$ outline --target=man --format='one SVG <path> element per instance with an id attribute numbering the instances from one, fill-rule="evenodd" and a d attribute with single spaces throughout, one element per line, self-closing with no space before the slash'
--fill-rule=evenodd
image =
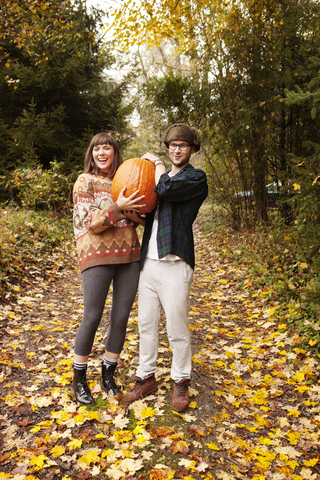
<path id="1" fill-rule="evenodd" d="M 155 377 L 159 340 L 159 326 L 162 306 L 166 316 L 168 337 L 172 353 L 172 361 L 171 376 L 175 383 L 172 404 L 174 411 L 183 412 L 188 408 L 189 401 L 188 388 L 191 378 L 192 359 L 188 321 L 188 300 L 193 277 L 193 270 L 195 262 L 192 225 L 204 200 L 208 194 L 208 187 L 205 173 L 189 164 L 191 154 L 200 150 L 200 137 L 196 130 L 183 123 L 179 123 L 171 126 L 165 133 L 164 142 L 169 151 L 169 155 L 172 163 L 172 169 L 167 173 L 163 161 L 152 155 L 146 154 L 147 159 L 154 163 L 155 169 L 156 190 L 160 199 L 157 208 L 147 215 L 141 253 L 141 271 L 139 285 L 139 321 L 140 345 L 139 364 L 136 374 L 132 378 L 135 382 L 134 388 L 121 399 L 124 404 L 129 404 L 148 395 L 157 390 L 157 383 Z"/>

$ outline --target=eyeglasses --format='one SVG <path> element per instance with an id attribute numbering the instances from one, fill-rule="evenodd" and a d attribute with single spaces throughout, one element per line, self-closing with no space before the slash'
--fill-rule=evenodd
<path id="1" fill-rule="evenodd" d="M 187 150 L 191 145 L 186 144 L 182 144 L 170 143 L 169 146 L 169 150 L 171 151 L 175 151 L 178 147 L 181 152 L 186 152 Z"/>

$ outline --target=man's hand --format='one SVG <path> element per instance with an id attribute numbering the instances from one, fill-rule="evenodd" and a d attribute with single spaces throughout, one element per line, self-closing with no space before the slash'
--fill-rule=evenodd
<path id="1" fill-rule="evenodd" d="M 148 152 L 144 154 L 141 158 L 151 161 L 153 164 L 157 161 L 161 161 L 161 159 L 155 155 L 149 152 Z"/>
<path id="2" fill-rule="evenodd" d="M 136 223 L 141 224 L 139 225 L 145 226 L 145 219 L 135 212 L 131 210 L 124 210 L 122 213 L 129 219 Z"/>

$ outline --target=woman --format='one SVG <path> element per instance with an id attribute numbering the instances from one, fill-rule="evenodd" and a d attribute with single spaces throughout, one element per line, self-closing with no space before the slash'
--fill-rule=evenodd
<path id="1" fill-rule="evenodd" d="M 72 391 L 77 402 L 87 405 L 93 404 L 93 398 L 86 380 L 87 365 L 96 332 L 100 323 L 111 281 L 113 281 L 113 298 L 110 321 L 110 328 L 106 341 L 104 357 L 102 363 L 102 385 L 105 391 L 117 396 L 120 392 L 113 377 L 124 342 L 129 314 L 137 291 L 140 263 L 140 246 L 136 231 L 137 224 L 144 224 L 144 220 L 138 215 L 145 196 L 138 196 L 138 190 L 128 198 L 124 197 L 125 187 L 114 204 L 111 198 L 111 190 L 112 180 L 122 160 L 117 143 L 113 137 L 105 133 L 98 133 L 91 141 L 84 160 L 84 173 L 79 176 L 74 186 L 74 229 L 79 263 L 82 276 L 84 299 L 84 307 L 83 318 L 76 335 L 74 351 L 74 373 Z"/>

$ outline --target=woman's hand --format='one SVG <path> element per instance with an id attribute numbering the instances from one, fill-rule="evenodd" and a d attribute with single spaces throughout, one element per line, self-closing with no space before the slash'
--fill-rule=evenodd
<path id="1" fill-rule="evenodd" d="M 142 208 L 146 206 L 147 205 L 141 203 L 145 197 L 144 195 L 137 197 L 139 190 L 138 190 L 131 195 L 127 199 L 124 195 L 126 188 L 124 186 L 120 193 L 116 202 L 119 207 L 121 211 L 128 210 L 132 210 L 136 212 L 139 212 Z"/>
<path id="2" fill-rule="evenodd" d="M 145 226 L 145 219 L 135 212 L 131 210 L 124 210 L 123 213 L 126 217 L 134 222 L 139 224 L 143 226 Z"/>

